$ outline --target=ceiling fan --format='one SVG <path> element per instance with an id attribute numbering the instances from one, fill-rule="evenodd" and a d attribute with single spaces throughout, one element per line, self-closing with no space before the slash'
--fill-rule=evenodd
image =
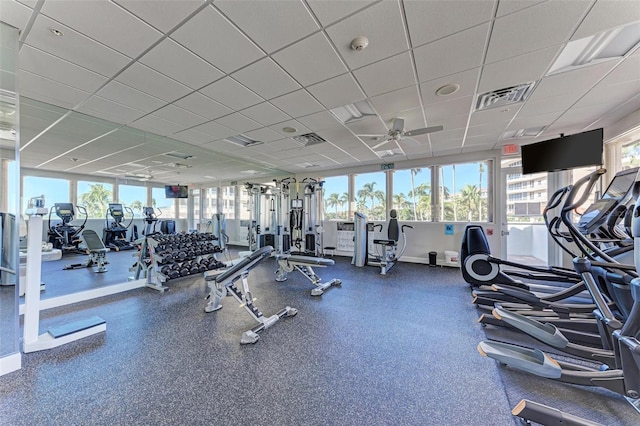
<path id="1" fill-rule="evenodd" d="M 391 141 L 397 142 L 401 140 L 405 137 L 416 136 L 435 132 L 443 130 L 443 126 L 441 125 L 422 128 L 406 131 L 404 129 L 404 118 L 394 118 L 392 127 L 391 128 L 386 135 L 357 135 L 359 136 L 380 138 L 382 137 L 385 139 L 373 146 L 372 149 L 376 149 Z"/>

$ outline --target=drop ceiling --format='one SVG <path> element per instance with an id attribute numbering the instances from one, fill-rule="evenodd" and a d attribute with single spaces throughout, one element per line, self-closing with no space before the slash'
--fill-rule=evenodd
<path id="1" fill-rule="evenodd" d="M 498 148 L 507 143 L 528 143 L 609 125 L 640 109 L 640 50 L 636 48 L 625 56 L 562 73 L 545 75 L 568 42 L 640 20 L 640 1 L 610 1 L 437 1 L 275 0 L 271 1 L 3 0 L 1 20 L 20 29 L 19 74 L 22 167 L 112 177 L 138 177 L 166 183 L 200 183 L 296 173 L 333 174 L 339 170 L 393 161 L 412 160 Z M 477 95 L 534 81 L 530 96 L 518 104 L 474 112 Z M 381 139 L 363 135 L 386 134 L 396 117 L 404 118 L 406 130 L 442 124 L 444 131 L 390 142 L 376 150 Z M 330 109 L 365 100 L 373 107 L 375 114 L 343 124 Z M 327 142 L 306 146 L 294 137 L 315 132 Z M 517 139 L 503 137 L 531 128 L 544 128 L 541 134 Z M 360 51 L 351 49 L 351 40 L 366 35 L 369 47 Z M 459 90 L 447 96 L 436 96 L 436 90 L 448 84 L 459 84 Z M 241 135 L 259 143 L 242 146 L 228 142 L 226 138 Z"/>

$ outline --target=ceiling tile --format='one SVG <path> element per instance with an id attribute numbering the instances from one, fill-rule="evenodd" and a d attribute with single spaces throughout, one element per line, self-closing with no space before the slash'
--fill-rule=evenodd
<path id="1" fill-rule="evenodd" d="M 247 132 L 243 134 L 251 139 L 264 142 L 270 142 L 284 138 L 282 135 L 268 128 L 262 128 Z"/>
<path id="2" fill-rule="evenodd" d="M 225 138 L 229 136 L 237 135 L 239 133 L 235 130 L 230 128 L 214 122 L 208 122 L 193 128 L 194 130 L 210 135 L 214 141 L 215 140 Z"/>
<path id="3" fill-rule="evenodd" d="M 136 128 L 160 135 L 169 135 L 184 129 L 184 126 L 176 123 L 171 122 L 153 115 L 148 115 L 130 124 L 130 126 Z"/>
<path id="4" fill-rule="evenodd" d="M 112 76 L 124 67 L 130 62 L 130 58 L 115 51 L 79 33 L 40 14 L 36 19 L 26 39 L 26 43 L 37 48 L 108 77 Z M 56 37 L 51 33 L 50 28 L 58 29 L 64 33 L 64 37 Z"/>
<path id="5" fill-rule="evenodd" d="M 623 1 L 599 1 L 595 3 L 576 31 L 571 38 L 573 40 L 578 39 L 598 33 L 608 29 L 634 22 L 640 20 L 640 7 L 637 1 Z"/>
<path id="6" fill-rule="evenodd" d="M 325 27 L 356 12 L 361 9 L 376 3 L 377 0 L 360 0 L 338 1 L 316 0 L 307 0 L 308 4 L 319 21 Z"/>
<path id="7" fill-rule="evenodd" d="M 342 123 L 341 123 L 330 113 L 326 111 L 322 111 L 302 117 L 296 119 L 307 127 L 314 130 L 316 132 L 320 130 L 328 129 L 338 127 L 342 127 Z"/>
<path id="8" fill-rule="evenodd" d="M 278 63 L 301 84 L 305 86 L 337 76 L 348 71 L 346 67 L 330 44 L 324 33 L 321 32 L 313 35 L 273 55 L 272 58 Z"/>
<path id="9" fill-rule="evenodd" d="M 291 119 L 291 117 L 267 101 L 262 103 L 251 107 L 241 111 L 243 115 L 265 126 L 277 123 Z"/>
<path id="10" fill-rule="evenodd" d="M 575 24 L 590 6 L 590 2 L 560 1 L 552 1 L 543 3 L 497 19 L 494 24 L 486 60 L 487 64 L 547 47 L 560 45 L 568 39 Z"/>
<path id="11" fill-rule="evenodd" d="M 585 92 L 564 93 L 556 96 L 540 97 L 536 97 L 536 91 L 525 103 L 520 110 L 517 116 L 538 115 L 547 112 L 563 112 L 572 106 Z"/>
<path id="12" fill-rule="evenodd" d="M 2 1 L 2 21 L 12 26 L 21 30 L 25 29 L 32 12 L 30 8 L 15 1 Z"/>
<path id="13" fill-rule="evenodd" d="M 402 111 L 421 107 L 418 91 L 416 85 L 377 96 L 372 98 L 371 102 L 378 113 L 382 115 L 397 115 Z"/>
<path id="14" fill-rule="evenodd" d="M 210 120 L 206 118 L 193 113 L 174 105 L 168 105 L 154 112 L 153 115 L 181 125 L 184 127 L 192 127 L 203 123 Z"/>
<path id="15" fill-rule="evenodd" d="M 346 74 L 309 87 L 308 91 L 328 109 L 352 103 L 366 98 L 366 96 L 357 84 L 351 74 Z"/>
<path id="16" fill-rule="evenodd" d="M 95 0 L 90 2 L 66 1 L 45 1 L 41 9 L 41 13 L 54 19 L 63 22 L 68 26 L 79 32 L 131 57 L 136 57 L 162 36 L 160 32 L 110 1 L 102 0 Z M 119 28 L 115 32 L 114 28 Z"/>
<path id="17" fill-rule="evenodd" d="M 406 52 L 364 67 L 354 71 L 354 75 L 369 97 L 414 85 L 416 83 L 414 75 L 413 65 L 410 54 Z"/>
<path id="18" fill-rule="evenodd" d="M 80 113 L 81 112 L 118 123 L 122 124 L 126 124 L 139 118 L 146 114 L 145 112 L 131 108 L 122 104 L 117 103 L 105 98 L 95 95 L 77 109 Z"/>
<path id="19" fill-rule="evenodd" d="M 173 134 L 172 137 L 178 140 L 199 145 L 210 142 L 214 139 L 211 136 L 207 134 L 194 129 L 189 129 Z"/>
<path id="20" fill-rule="evenodd" d="M 201 0 L 160 1 L 150 0 L 143 1 L 139 0 L 113 0 L 117 3 L 144 21 L 164 32 L 166 32 L 182 21 L 199 7 L 203 5 L 203 1 Z"/>
<path id="21" fill-rule="evenodd" d="M 478 91 L 481 93 L 492 90 L 496 90 L 540 79 L 551 63 L 559 49 L 557 46 L 545 49 L 490 64 L 483 67 L 481 78 Z"/>
<path id="22" fill-rule="evenodd" d="M 202 59 L 180 45 L 171 39 L 165 39 L 138 61 L 194 89 L 197 89 L 223 77 L 223 73 Z"/>
<path id="23" fill-rule="evenodd" d="M 26 71 L 22 71 L 19 80 L 19 93 L 24 96 L 30 97 L 41 101 L 51 103 L 62 107 L 71 109 L 78 105 L 82 101 L 89 97 L 90 93 L 47 79 Z"/>
<path id="24" fill-rule="evenodd" d="M 489 1 L 457 0 L 455 1 L 404 1 L 404 7 L 411 40 L 414 47 L 424 44 L 469 28 L 484 22 L 491 21 L 496 0 Z"/>
<path id="25" fill-rule="evenodd" d="M 299 90 L 271 100 L 271 103 L 293 117 L 298 117 L 303 116 L 323 110 L 323 106 L 319 103 L 305 90 Z"/>
<path id="26" fill-rule="evenodd" d="M 233 112 L 231 109 L 205 96 L 198 92 L 195 92 L 174 102 L 177 105 L 196 114 L 206 117 L 209 119 L 215 119 Z"/>
<path id="27" fill-rule="evenodd" d="M 351 70 L 405 51 L 409 48 L 406 38 L 399 4 L 394 1 L 382 1 L 330 27 L 326 31 L 336 47 Z M 351 50 L 351 41 L 355 38 L 365 34 L 369 41 L 370 48 L 359 51 Z"/>
<path id="28" fill-rule="evenodd" d="M 555 96 L 565 93 L 571 95 L 578 93 L 583 93 L 587 91 L 601 79 L 616 63 L 615 62 L 609 62 L 598 64 L 544 77 L 534 88 L 533 97 L 540 98 Z"/>
<path id="29" fill-rule="evenodd" d="M 633 54 L 625 59 L 609 74 L 603 79 L 602 83 L 608 84 L 611 83 L 615 84 L 633 80 L 637 81 L 640 80 L 640 54 Z M 640 49 L 637 51 L 640 53 Z"/>
<path id="30" fill-rule="evenodd" d="M 289 120 L 275 125 L 269 126 L 269 128 L 287 138 L 304 134 L 312 132 L 311 130 L 303 125 L 299 122 L 295 120 Z M 291 127 L 298 130 L 293 133 L 289 133 L 282 130 L 286 127 Z"/>
<path id="31" fill-rule="evenodd" d="M 226 77 L 198 91 L 214 100 L 223 104 L 235 110 L 240 110 L 264 101 L 265 100 L 230 77 Z"/>
<path id="32" fill-rule="evenodd" d="M 266 51 L 270 53 L 306 36 L 319 29 L 304 5 L 300 0 L 290 1 L 253 2 L 245 1 L 217 1 L 212 4 L 219 9 L 229 18 L 237 24 L 252 40 Z"/>
<path id="33" fill-rule="evenodd" d="M 117 77 L 115 80 L 136 88 L 150 95 L 164 100 L 170 102 L 187 94 L 191 91 L 188 87 L 183 85 L 172 79 L 163 75 L 152 69 L 139 63 L 134 63 Z"/>
<path id="34" fill-rule="evenodd" d="M 107 81 L 105 77 L 69 62 L 27 45 L 25 45 L 20 49 L 19 58 L 20 68 L 43 77 L 92 93 Z"/>
<path id="35" fill-rule="evenodd" d="M 498 5 L 497 16 L 502 16 L 513 13 L 518 11 L 532 6 L 536 4 L 543 2 L 547 0 L 518 0 L 516 1 L 500 1 Z"/>
<path id="36" fill-rule="evenodd" d="M 232 72 L 258 59 L 264 55 L 262 51 L 217 11 L 213 7 L 208 6 L 174 32 L 170 37 L 226 73 Z M 224 40 L 223 43 L 211 42 Z"/>
<path id="37" fill-rule="evenodd" d="M 233 74 L 232 77 L 239 82 L 267 100 L 295 90 L 299 89 L 300 85 L 297 83 L 288 75 L 270 58 L 265 58 Z"/>
<path id="38" fill-rule="evenodd" d="M 435 124 L 452 116 L 467 115 L 470 113 L 472 105 L 474 101 L 474 95 L 462 98 L 455 99 L 448 101 L 444 101 L 428 105 L 425 106 L 426 117 L 428 122 Z"/>
<path id="39" fill-rule="evenodd" d="M 531 116 L 526 116 L 522 117 L 518 116 L 511 122 L 507 130 L 514 130 L 525 129 L 533 127 L 549 126 L 552 123 L 562 114 L 560 113 L 546 113 L 541 115 Z"/>
<path id="40" fill-rule="evenodd" d="M 490 25 L 485 24 L 445 38 L 415 49 L 414 54 L 419 81 L 423 82 L 481 66 L 482 62 L 485 44 Z"/>
<path id="41" fill-rule="evenodd" d="M 433 80 L 420 84 L 423 101 L 425 105 L 454 99 L 474 95 L 476 86 L 481 68 L 476 68 L 470 70 Z M 453 94 L 440 96 L 436 94 L 437 89 L 449 84 L 456 84 L 461 87 Z"/>
<path id="42" fill-rule="evenodd" d="M 356 135 L 364 139 L 372 139 L 366 136 L 362 137 L 360 135 L 371 135 L 382 136 L 386 135 L 388 129 L 384 122 L 380 118 L 376 116 L 368 117 L 350 122 L 345 126 L 349 129 Z"/>
<path id="43" fill-rule="evenodd" d="M 116 81 L 111 81 L 97 93 L 99 95 L 110 100 L 121 103 L 130 107 L 143 111 L 147 113 L 157 109 L 166 104 L 166 102 L 162 100 L 130 87 Z"/>
<path id="44" fill-rule="evenodd" d="M 242 133 L 246 131 L 254 130 L 261 127 L 260 123 L 258 123 L 245 116 L 240 113 L 234 113 L 229 115 L 222 117 L 216 120 L 216 123 L 220 124 L 235 130 L 239 133 Z"/>
<path id="45" fill-rule="evenodd" d="M 496 128 L 503 128 L 507 126 L 511 120 L 518 112 L 518 107 L 512 108 L 495 108 L 473 112 L 469 121 L 469 127 L 490 126 L 496 126 Z"/>

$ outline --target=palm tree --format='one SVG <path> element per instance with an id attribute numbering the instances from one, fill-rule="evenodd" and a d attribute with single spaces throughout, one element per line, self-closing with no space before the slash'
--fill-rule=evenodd
<path id="1" fill-rule="evenodd" d="M 137 200 L 136 200 L 132 202 L 131 202 L 129 206 L 132 210 L 136 210 L 139 212 L 141 212 L 143 207 L 143 203 L 141 201 Z"/>
<path id="2" fill-rule="evenodd" d="M 340 203 L 340 197 L 338 193 L 331 193 L 328 198 L 325 199 L 325 204 L 326 202 L 327 207 L 335 207 L 335 216 L 337 219 L 338 215 L 338 206 Z"/>
<path id="3" fill-rule="evenodd" d="M 481 204 L 482 200 L 481 198 L 482 196 L 482 177 L 484 170 L 484 166 L 483 162 L 479 162 L 479 192 L 480 195 L 478 203 L 478 220 L 481 221 L 482 219 L 482 208 Z"/>
<path id="4" fill-rule="evenodd" d="M 108 205 L 113 199 L 113 194 L 111 190 L 105 188 L 103 184 L 90 184 L 90 188 L 89 191 L 81 195 L 80 202 L 87 210 L 89 217 L 94 218 L 99 218 L 104 216 Z"/>
<path id="5" fill-rule="evenodd" d="M 375 199 L 376 197 L 374 188 L 377 182 L 371 182 L 363 184 L 362 189 L 358 190 L 357 197 L 364 200 L 369 199 L 371 200 L 371 212 L 375 206 Z"/>
<path id="6" fill-rule="evenodd" d="M 349 197 L 348 192 L 343 192 L 340 196 L 338 201 L 340 205 L 341 211 L 343 210 L 342 206 L 346 205 L 348 206 L 349 201 Z M 347 211 L 345 211 L 345 218 L 349 217 L 348 216 L 348 208 L 347 206 Z"/>
<path id="7" fill-rule="evenodd" d="M 414 220 L 417 220 L 416 204 L 415 189 L 414 176 L 415 176 L 421 172 L 421 168 L 411 168 L 410 171 L 411 187 L 411 191 L 410 193 L 412 197 L 413 205 L 413 214 Z"/>
<path id="8" fill-rule="evenodd" d="M 468 221 L 472 221 L 472 213 L 475 207 L 479 206 L 480 195 L 478 187 L 475 185 L 468 184 L 460 190 L 460 203 L 468 208 Z"/>

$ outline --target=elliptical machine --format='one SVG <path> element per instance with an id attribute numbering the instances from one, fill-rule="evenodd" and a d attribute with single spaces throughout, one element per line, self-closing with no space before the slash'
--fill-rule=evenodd
<path id="1" fill-rule="evenodd" d="M 105 246 L 116 251 L 137 249 L 136 245 L 126 239 L 128 230 L 132 223 L 134 218 L 134 213 L 130 208 L 126 207 L 119 203 L 109 203 L 107 211 L 105 215 L 105 227 L 103 231 L 103 240 Z M 127 225 L 123 225 L 124 221 L 124 210 L 126 210 L 131 216 L 129 223 Z M 111 216 L 113 220 L 110 225 L 107 217 Z"/>
<path id="2" fill-rule="evenodd" d="M 49 211 L 48 222 L 48 232 L 49 242 L 57 249 L 61 249 L 63 254 L 67 253 L 86 254 L 85 250 L 80 250 L 79 245 L 82 241 L 80 234 L 81 234 L 85 227 L 88 219 L 88 214 L 85 208 L 81 206 L 75 206 L 84 216 L 84 221 L 79 227 L 71 224 L 75 217 L 74 206 L 72 203 L 55 203 Z M 53 211 L 61 221 L 52 225 L 51 218 Z"/>

